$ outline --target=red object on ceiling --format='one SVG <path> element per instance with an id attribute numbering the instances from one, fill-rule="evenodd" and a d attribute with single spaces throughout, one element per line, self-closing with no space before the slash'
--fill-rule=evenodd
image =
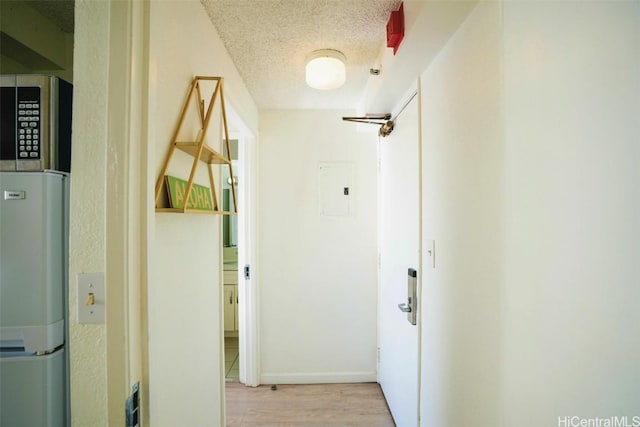
<path id="1" fill-rule="evenodd" d="M 386 26 L 387 34 L 387 47 L 393 48 L 393 53 L 395 55 L 402 40 L 404 36 L 404 18 L 403 3 L 401 3 L 398 10 L 392 12 Z"/>

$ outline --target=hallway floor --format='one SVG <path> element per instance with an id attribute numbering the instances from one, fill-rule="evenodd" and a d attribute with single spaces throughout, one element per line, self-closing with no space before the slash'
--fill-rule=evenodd
<path id="1" fill-rule="evenodd" d="M 310 427 L 347 426 L 394 427 L 394 423 L 379 385 L 375 383 L 341 384 L 283 385 L 275 386 L 275 391 L 270 385 L 264 385 L 254 388 L 245 386 L 237 382 L 226 382 L 227 427 L 268 426 Z"/>

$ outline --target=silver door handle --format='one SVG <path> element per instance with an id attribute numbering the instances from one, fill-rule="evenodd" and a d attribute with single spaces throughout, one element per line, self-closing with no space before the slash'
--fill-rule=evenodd
<path id="1" fill-rule="evenodd" d="M 409 313 L 412 311 L 410 306 L 406 304 L 398 304 L 398 308 L 403 312 Z"/>
<path id="2" fill-rule="evenodd" d="M 398 306 L 401 311 L 407 313 L 407 320 L 413 325 L 417 324 L 418 301 L 417 300 L 417 271 L 412 268 L 408 268 L 407 293 L 407 304 L 399 304 Z"/>

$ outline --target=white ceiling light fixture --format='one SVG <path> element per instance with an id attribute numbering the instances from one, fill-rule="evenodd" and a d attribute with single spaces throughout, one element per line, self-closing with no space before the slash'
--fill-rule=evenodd
<path id="1" fill-rule="evenodd" d="M 321 49 L 313 52 L 307 57 L 306 74 L 306 83 L 313 88 L 323 90 L 329 90 L 338 88 L 344 84 L 346 80 L 346 70 L 345 66 L 346 58 L 344 54 L 336 50 L 328 49 Z"/>

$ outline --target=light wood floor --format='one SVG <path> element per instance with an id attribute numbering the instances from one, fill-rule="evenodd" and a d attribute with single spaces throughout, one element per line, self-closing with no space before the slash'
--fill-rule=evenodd
<path id="1" fill-rule="evenodd" d="M 227 426 L 284 426 L 291 427 L 296 426 L 315 427 L 342 426 L 391 427 L 395 425 L 390 414 L 379 385 L 374 383 L 355 384 L 301 385 L 278 385 L 276 390 L 272 390 L 271 386 L 265 385 L 256 388 L 246 387 L 242 384 L 228 382 L 226 386 L 226 402 Z"/>

